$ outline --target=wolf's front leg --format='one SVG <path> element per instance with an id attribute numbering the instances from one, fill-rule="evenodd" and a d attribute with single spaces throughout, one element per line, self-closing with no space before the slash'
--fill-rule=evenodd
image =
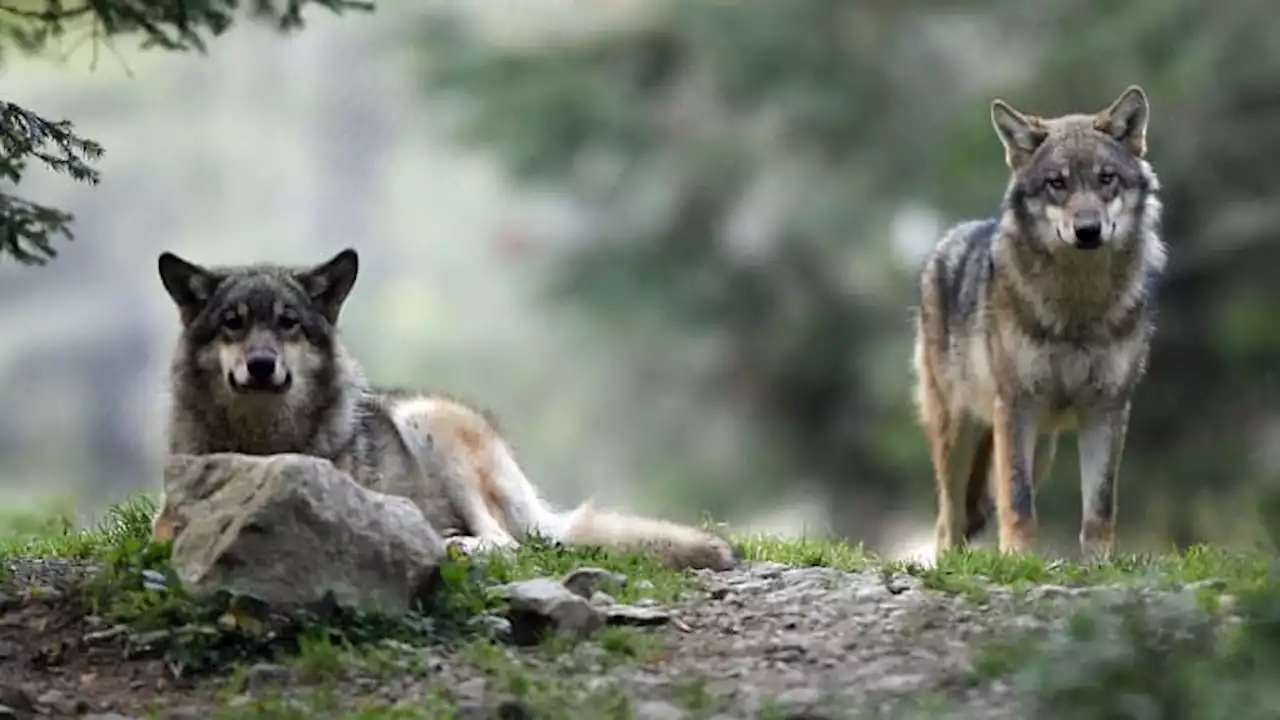
<path id="1" fill-rule="evenodd" d="M 1032 481 L 1038 433 L 1031 404 L 1027 398 L 997 398 L 993 410 L 993 455 L 995 474 L 997 514 L 999 521 L 999 547 L 1002 552 L 1028 553 L 1034 547 L 1037 531 L 1035 504 L 1035 489 Z"/>
<path id="2" fill-rule="evenodd" d="M 1115 538 L 1115 518 L 1118 505 L 1117 496 L 1118 471 L 1125 444 L 1130 405 L 1127 400 L 1118 405 L 1099 409 L 1084 415 L 1081 419 L 1078 437 L 1078 446 L 1082 496 L 1082 517 L 1079 541 L 1082 553 L 1090 557 L 1109 557 L 1113 550 Z"/>
<path id="3" fill-rule="evenodd" d="M 478 541 L 480 550 L 488 552 L 496 549 L 509 550 L 517 548 L 520 544 L 516 539 L 503 525 L 499 518 L 495 517 L 482 497 L 475 493 L 466 496 L 460 511 L 472 534 Z"/>

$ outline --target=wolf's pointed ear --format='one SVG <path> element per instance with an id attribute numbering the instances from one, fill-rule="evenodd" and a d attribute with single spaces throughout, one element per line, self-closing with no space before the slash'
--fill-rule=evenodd
<path id="1" fill-rule="evenodd" d="M 359 262 L 357 251 L 349 248 L 342 251 L 324 263 L 295 275 L 321 311 L 331 323 L 336 323 L 339 313 L 357 278 Z"/>
<path id="2" fill-rule="evenodd" d="M 1124 145 L 1139 158 L 1146 155 L 1146 133 L 1149 115 L 1149 104 L 1145 93 L 1141 87 L 1132 84 L 1107 109 L 1097 114 L 1094 126 L 1100 131 L 1109 135 Z"/>
<path id="3" fill-rule="evenodd" d="M 178 308 L 184 324 L 189 323 L 206 303 L 222 279 L 222 276 L 198 265 L 189 262 L 170 252 L 165 252 L 158 256 L 157 267 L 163 286 Z"/>
<path id="4" fill-rule="evenodd" d="M 1019 112 L 1003 101 L 997 98 L 991 103 L 991 122 L 1006 151 L 1006 164 L 1013 170 L 1018 170 L 1026 163 L 1047 137 L 1047 131 L 1039 119 Z"/>

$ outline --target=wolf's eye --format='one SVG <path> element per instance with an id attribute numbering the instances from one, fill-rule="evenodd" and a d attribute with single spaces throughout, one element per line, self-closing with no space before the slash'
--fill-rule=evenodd
<path id="1" fill-rule="evenodd" d="M 299 323 L 299 319 L 296 314 L 291 311 L 283 311 L 277 319 L 278 327 L 282 330 L 289 331 L 297 327 Z"/>
<path id="2" fill-rule="evenodd" d="M 1065 190 L 1067 186 L 1066 180 L 1060 176 L 1054 176 L 1046 179 L 1046 186 L 1054 190 Z"/>
<path id="3" fill-rule="evenodd" d="M 222 317 L 222 327 L 227 330 L 232 331 L 237 331 L 243 328 L 244 324 L 243 320 L 239 314 L 233 311 L 229 311 Z"/>
<path id="4" fill-rule="evenodd" d="M 1108 171 L 1103 171 L 1099 173 L 1098 179 L 1101 185 L 1105 187 L 1113 185 L 1117 179 L 1117 177 L 1115 173 Z"/>

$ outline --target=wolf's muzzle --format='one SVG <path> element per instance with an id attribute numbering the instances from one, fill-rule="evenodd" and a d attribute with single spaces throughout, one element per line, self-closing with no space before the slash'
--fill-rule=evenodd
<path id="1" fill-rule="evenodd" d="M 1101 219 L 1091 218 L 1077 219 L 1074 224 L 1075 246 L 1082 249 L 1096 249 L 1102 245 L 1103 227 Z"/>
<path id="2" fill-rule="evenodd" d="M 229 383 L 236 391 L 267 392 L 283 392 L 291 385 L 291 373 L 285 368 L 281 367 L 278 354 L 268 351 L 259 351 L 246 355 L 244 363 L 244 372 L 231 372 L 228 378 Z"/>

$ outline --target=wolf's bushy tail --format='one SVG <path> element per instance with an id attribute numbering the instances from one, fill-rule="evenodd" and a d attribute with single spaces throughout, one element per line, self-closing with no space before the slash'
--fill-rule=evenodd
<path id="1" fill-rule="evenodd" d="M 626 552 L 639 552 L 654 556 L 670 567 L 722 570 L 734 568 L 742 559 L 733 544 L 720 536 L 691 526 L 598 508 L 590 500 L 570 511 L 561 511 L 544 500 L 524 473 L 506 443 L 494 443 L 495 486 L 503 500 L 505 526 L 518 537 L 531 533 L 537 533 L 551 540 L 569 545 L 608 547 Z"/>
<path id="2" fill-rule="evenodd" d="M 741 555 L 731 542 L 715 534 L 689 526 L 662 520 L 631 515 L 595 507 L 590 501 L 567 513 L 559 540 L 568 545 L 590 545 L 652 554 L 660 558 L 666 565 L 676 568 L 705 568 L 719 571 L 733 568 L 741 561 Z"/>

